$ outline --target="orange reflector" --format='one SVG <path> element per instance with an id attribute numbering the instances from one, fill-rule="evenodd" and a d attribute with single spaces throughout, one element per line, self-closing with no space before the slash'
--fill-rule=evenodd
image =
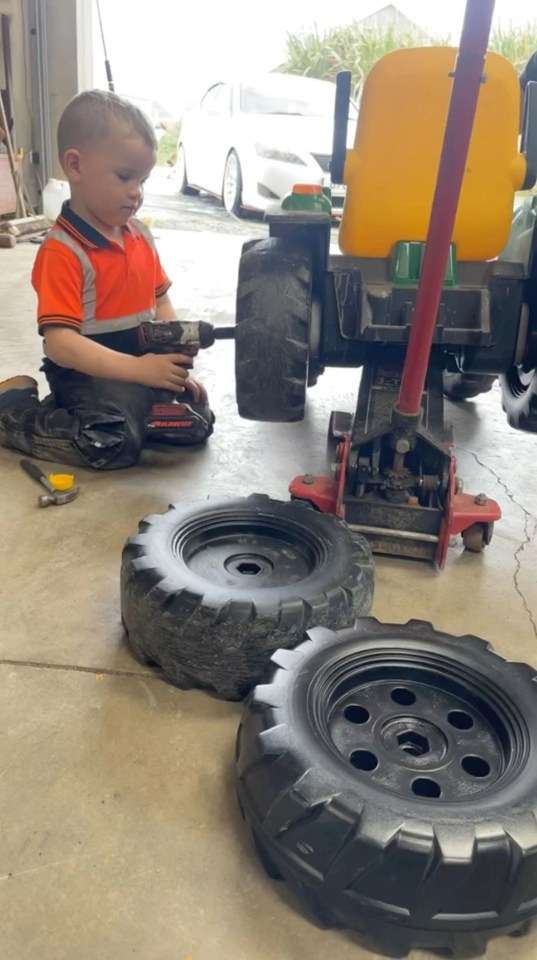
<path id="1" fill-rule="evenodd" d="M 322 193 L 322 187 L 318 184 L 298 183 L 293 186 L 292 191 L 293 194 L 308 194 L 313 195 Z"/>

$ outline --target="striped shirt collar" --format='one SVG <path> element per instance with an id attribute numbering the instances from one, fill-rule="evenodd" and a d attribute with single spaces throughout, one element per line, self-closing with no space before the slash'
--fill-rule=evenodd
<path id="1" fill-rule="evenodd" d="M 67 200 L 63 202 L 61 212 L 55 223 L 71 235 L 77 242 L 91 249 L 95 249 L 113 245 L 112 242 L 73 211 L 70 206 L 70 202 Z M 128 231 L 132 235 L 136 237 L 138 234 L 133 225 L 127 223 L 123 229 Z"/>

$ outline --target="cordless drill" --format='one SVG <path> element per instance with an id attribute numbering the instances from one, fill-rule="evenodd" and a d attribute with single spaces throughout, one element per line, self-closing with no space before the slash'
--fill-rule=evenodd
<path id="1" fill-rule="evenodd" d="M 139 327 L 139 342 L 143 353 L 180 353 L 190 358 L 195 357 L 199 350 L 212 346 L 217 339 L 229 339 L 234 337 L 234 327 L 216 327 L 205 321 L 183 321 L 176 320 L 167 322 L 153 321 L 143 321 Z M 186 444 L 197 443 L 209 436 L 212 431 L 212 423 L 189 403 L 182 401 L 170 391 L 166 391 L 171 397 L 153 405 L 146 422 L 146 428 L 151 438 Z M 194 366 L 192 362 L 180 364 L 190 370 Z"/>

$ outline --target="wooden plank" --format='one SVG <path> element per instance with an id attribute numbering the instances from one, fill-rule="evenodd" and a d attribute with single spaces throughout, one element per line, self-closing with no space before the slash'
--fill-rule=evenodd
<path id="1" fill-rule="evenodd" d="M 51 225 L 50 221 L 42 215 L 32 217 L 14 218 L 0 222 L 0 235 L 5 234 L 10 234 L 16 237 L 44 231 L 49 229 Z"/>

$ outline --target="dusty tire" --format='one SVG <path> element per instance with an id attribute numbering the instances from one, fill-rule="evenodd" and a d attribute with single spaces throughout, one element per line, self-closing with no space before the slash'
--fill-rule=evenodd
<path id="1" fill-rule="evenodd" d="M 495 375 L 456 373 L 444 372 L 443 377 L 443 386 L 444 394 L 449 398 L 457 401 L 476 398 L 479 395 L 490 391 L 497 378 Z"/>
<path id="2" fill-rule="evenodd" d="M 264 684 L 254 690 L 247 701 L 237 740 L 238 795 L 241 807 L 273 875 L 284 877 L 309 912 L 326 926 L 343 926 L 357 931 L 369 950 L 401 958 L 414 948 L 436 950 L 449 957 L 468 957 L 483 954 L 490 938 L 501 933 L 524 934 L 537 910 L 537 676 L 528 665 L 504 662 L 484 641 L 472 636 L 452 637 L 414 620 L 405 625 L 385 625 L 366 617 L 352 629 L 335 632 L 315 628 L 297 649 L 277 651 Z"/>
<path id="3" fill-rule="evenodd" d="M 508 422 L 513 428 L 537 434 L 537 369 L 526 372 L 520 367 L 512 367 L 508 373 L 500 377 L 500 382 L 502 397 L 502 405 L 507 417 Z"/>
<path id="4" fill-rule="evenodd" d="M 199 195 L 199 190 L 190 186 L 188 182 L 185 152 L 184 148 L 181 144 L 178 148 L 176 166 L 177 174 L 177 178 L 179 185 L 179 192 L 184 195 L 195 196 Z"/>
<path id="5" fill-rule="evenodd" d="M 247 419 L 274 422 L 294 422 L 304 418 L 309 366 L 309 340 L 312 305 L 312 258 L 308 251 L 283 238 L 272 238 L 245 245 L 240 261 L 236 311 L 235 367 L 237 403 L 240 416 Z"/>
<path id="6" fill-rule="evenodd" d="M 182 688 L 204 688 L 225 699 L 240 700 L 262 676 L 271 654 L 281 646 L 289 647 L 301 642 L 308 627 L 318 623 L 340 627 L 352 624 L 357 616 L 370 611 L 374 587 L 374 568 L 369 547 L 363 538 L 353 536 L 346 524 L 331 515 L 321 514 L 300 503 L 274 501 L 260 494 L 246 498 L 182 503 L 171 506 L 165 514 L 146 517 L 139 525 L 139 534 L 129 539 L 124 547 L 121 574 L 121 611 L 129 641 L 138 658 L 160 666 L 167 680 Z"/>

